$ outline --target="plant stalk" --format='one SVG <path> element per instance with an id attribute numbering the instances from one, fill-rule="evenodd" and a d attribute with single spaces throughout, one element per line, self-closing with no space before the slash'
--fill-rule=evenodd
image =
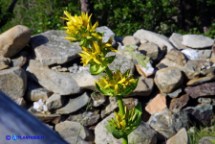
<path id="1" fill-rule="evenodd" d="M 127 136 L 123 138 L 122 139 L 122 144 L 128 144 L 128 137 Z"/>
<path id="2" fill-rule="evenodd" d="M 116 98 L 119 109 L 119 113 L 122 115 L 124 115 L 125 114 L 124 105 L 123 101 L 121 96 L 117 96 Z"/>

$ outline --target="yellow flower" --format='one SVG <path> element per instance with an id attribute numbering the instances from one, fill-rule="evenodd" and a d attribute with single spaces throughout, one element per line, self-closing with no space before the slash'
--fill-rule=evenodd
<path id="1" fill-rule="evenodd" d="M 114 96 L 123 96 L 127 95 L 133 91 L 136 87 L 137 83 L 138 80 L 133 78 L 130 74 L 129 70 L 122 74 L 119 70 L 111 74 L 107 75 L 106 75 L 100 78 L 96 83 L 97 88 L 105 95 Z"/>
<path id="2" fill-rule="evenodd" d="M 138 127 L 141 121 L 142 109 L 140 104 L 139 103 L 136 107 L 129 110 L 128 110 L 126 106 L 124 107 L 125 111 L 125 115 L 124 113 L 123 115 L 118 112 L 114 112 L 114 115 L 115 117 L 109 120 L 108 125 L 106 126 L 109 132 L 110 131 L 113 135 L 113 136 L 117 138 L 121 138 L 128 135 L 129 134 L 135 129 Z"/>
<path id="3" fill-rule="evenodd" d="M 80 41 L 80 43 L 84 44 L 88 42 L 86 41 L 93 39 L 93 38 L 100 39 L 102 38 L 101 34 L 100 34 L 95 31 L 98 25 L 98 22 L 96 22 L 93 26 L 91 23 L 91 17 L 92 15 L 89 16 L 87 13 L 82 13 L 81 16 L 76 16 L 78 15 L 72 16 L 68 11 L 64 11 L 65 18 L 64 16 L 63 19 L 67 21 L 66 23 L 66 27 L 65 27 L 67 35 L 69 35 L 65 38 L 71 41 Z"/>

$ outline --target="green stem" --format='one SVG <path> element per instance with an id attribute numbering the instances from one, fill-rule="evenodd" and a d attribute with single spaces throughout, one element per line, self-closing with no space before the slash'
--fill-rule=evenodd
<path id="1" fill-rule="evenodd" d="M 122 115 L 126 114 L 125 113 L 124 108 L 124 104 L 122 98 L 123 97 L 117 96 L 116 98 L 119 109 L 119 113 Z"/>
<path id="2" fill-rule="evenodd" d="M 127 136 L 123 138 L 122 139 L 122 144 L 128 144 L 128 140 Z"/>
<path id="3" fill-rule="evenodd" d="M 105 71 L 109 77 L 110 78 L 112 78 L 112 74 L 113 75 L 111 70 L 110 70 L 108 66 L 107 66 L 105 70 Z"/>

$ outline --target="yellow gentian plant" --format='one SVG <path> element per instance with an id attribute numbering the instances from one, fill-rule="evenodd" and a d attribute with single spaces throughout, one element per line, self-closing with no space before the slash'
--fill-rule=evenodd
<path id="1" fill-rule="evenodd" d="M 132 92 L 136 88 L 138 80 L 134 78 L 130 73 L 130 69 L 124 73 L 121 73 L 119 70 L 115 71 L 110 70 L 108 66 L 115 58 L 115 56 L 106 56 L 110 52 L 117 52 L 112 46 L 110 39 L 107 43 L 102 42 L 102 38 L 103 34 L 96 31 L 98 25 L 98 21 L 94 24 L 91 23 L 91 16 L 86 13 L 82 13 L 80 17 L 76 15 L 72 16 L 68 11 L 64 11 L 64 15 L 63 19 L 66 20 L 66 24 L 65 29 L 68 36 L 65 38 L 73 42 L 78 41 L 82 49 L 80 55 L 82 64 L 85 66 L 89 65 L 91 74 L 96 75 L 103 73 L 103 75 L 96 82 L 96 86 L 99 91 L 107 96 L 117 97 L 116 98 L 118 105 L 119 111 L 114 113 L 115 116 L 109 122 L 106 127 L 108 131 L 112 133 L 114 137 L 118 138 L 122 138 L 122 144 L 128 144 L 128 136 L 133 130 L 137 128 L 141 121 L 141 116 L 142 114 L 141 107 L 139 104 L 134 108 L 129 110 L 124 104 L 122 98 L 126 96 Z"/>

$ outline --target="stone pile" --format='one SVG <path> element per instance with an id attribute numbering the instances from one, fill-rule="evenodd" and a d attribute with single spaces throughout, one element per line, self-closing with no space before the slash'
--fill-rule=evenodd
<path id="1" fill-rule="evenodd" d="M 36 35 L 31 35 L 30 29 L 22 25 L 18 25 L 10 29 L 0 35 L 0 89 L 21 106 L 25 107 L 30 112 L 58 133 L 66 140 L 70 143 L 87 144 L 95 143 L 98 144 L 107 144 L 109 143 L 120 144 L 120 140 L 116 139 L 106 130 L 105 126 L 107 122 L 113 115 L 113 111 L 117 109 L 117 105 L 114 98 L 104 96 L 97 91 L 95 87 L 95 82 L 98 76 L 92 76 L 89 72 L 88 68 L 81 65 L 80 60 L 79 53 L 81 49 L 78 43 L 72 43 L 64 39 L 65 35 L 64 31 L 52 30 Z M 173 33 L 170 38 L 164 36 L 147 30 L 141 29 L 136 32 L 132 35 L 126 36 L 120 41 L 115 40 L 114 44 L 117 48 L 116 58 L 110 66 L 112 70 L 120 69 L 124 73 L 127 69 L 131 69 L 135 77 L 139 78 L 137 87 L 132 94 L 124 98 L 125 104 L 129 107 L 134 107 L 138 102 L 142 103 L 143 111 L 143 120 L 140 126 L 129 135 L 129 143 L 142 144 L 158 144 L 162 143 L 173 144 L 173 143 L 184 144 L 188 143 L 188 139 L 187 130 L 194 125 L 209 126 L 214 120 L 215 92 L 215 45 L 213 39 L 200 35 L 184 35 Z M 108 27 L 99 27 L 97 30 L 104 33 L 103 41 L 108 41 L 109 38 L 114 38 L 114 34 Z M 145 58 L 145 54 L 149 59 L 147 63 L 143 63 Z"/>

